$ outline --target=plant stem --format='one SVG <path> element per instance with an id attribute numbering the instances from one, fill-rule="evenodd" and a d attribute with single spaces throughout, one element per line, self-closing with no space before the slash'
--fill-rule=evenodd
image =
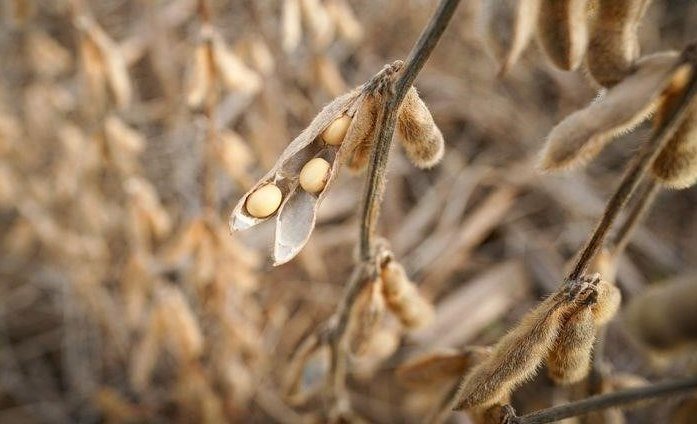
<path id="1" fill-rule="evenodd" d="M 358 246 L 359 262 L 354 270 L 336 314 L 334 327 L 330 337 L 332 359 L 329 379 L 334 397 L 335 404 L 343 413 L 349 406 L 345 385 L 347 366 L 347 351 L 346 334 L 353 305 L 365 283 L 371 278 L 371 274 L 377 272 L 375 231 L 385 187 L 385 175 L 399 108 L 408 90 L 431 54 L 456 10 L 460 0 L 441 0 L 436 10 L 414 46 L 400 71 L 399 79 L 388 87 L 385 100 L 376 125 L 379 130 L 371 154 L 363 197 Z"/>
<path id="2" fill-rule="evenodd" d="M 634 402 L 690 392 L 697 389 L 697 376 L 684 379 L 659 383 L 650 386 L 631 389 L 605 394 L 593 396 L 579 401 L 546 409 L 518 417 L 510 417 L 508 423 L 513 424 L 539 424 L 548 423 L 567 418 L 572 417 L 607 408 L 615 407 Z"/>
<path id="3" fill-rule="evenodd" d="M 601 247 L 608 232 L 622 209 L 660 152 L 671 138 L 686 115 L 687 109 L 691 101 L 697 92 L 697 72 L 692 72 L 690 78 L 675 105 L 658 124 L 649 142 L 645 144 L 637 155 L 628 166 L 618 187 L 607 203 L 604 213 L 587 243 L 579 256 L 573 269 L 567 277 L 567 281 L 573 282 L 581 277 L 587 269 L 590 262 L 595 256 Z M 697 69 L 697 44 L 692 44 L 683 51 L 681 64 L 689 63 Z"/>
<path id="4" fill-rule="evenodd" d="M 369 261 L 374 255 L 374 241 L 375 229 L 379 214 L 380 205 L 384 192 L 385 174 L 399 107 L 407 92 L 429 57 L 450 21 L 458 5 L 461 0 L 441 0 L 429 23 L 412 49 L 402 68 L 400 77 L 388 91 L 388 98 L 382 108 L 382 118 L 379 123 L 379 132 L 372 150 L 364 194 L 360 225 L 359 258 L 364 261 Z"/>
<path id="5" fill-rule="evenodd" d="M 624 251 L 633 233 L 637 226 L 643 219 L 650 208 L 658 193 L 660 187 L 654 177 L 650 178 L 625 220 L 620 227 L 614 237 L 611 248 L 612 256 L 616 258 Z"/>

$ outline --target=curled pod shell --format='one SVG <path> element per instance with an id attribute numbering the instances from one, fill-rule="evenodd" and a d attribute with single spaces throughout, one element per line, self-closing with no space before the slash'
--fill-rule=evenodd
<path id="1" fill-rule="evenodd" d="M 513 389 L 534 375 L 539 365 L 553 347 L 561 330 L 565 318 L 593 303 L 597 294 L 595 286 L 598 281 L 585 279 L 574 285 L 564 285 L 522 318 L 518 325 L 506 335 L 494 346 L 491 354 L 462 378 L 458 389 L 456 409 L 475 409 L 487 408 L 505 400 Z"/>
<path id="2" fill-rule="evenodd" d="M 542 46 L 546 54 L 556 67 L 565 70 L 575 70 L 582 63 L 588 44 L 588 6 L 589 0 L 541 0 L 537 31 L 537 40 Z"/>
<path id="3" fill-rule="evenodd" d="M 597 83 L 605 87 L 611 87 L 618 83 L 631 73 L 635 61 L 639 58 L 640 52 L 637 33 L 639 23 L 651 0 L 598 0 L 597 15 L 593 21 L 587 55 L 587 63 L 590 74 Z"/>
<path id="4" fill-rule="evenodd" d="M 487 45 L 500 65 L 500 75 L 505 74 L 517 61 L 529 43 L 537 23 L 540 5 L 540 0 L 499 0 L 484 2 L 483 7 L 485 37 Z"/>
<path id="5" fill-rule="evenodd" d="M 539 168 L 545 171 L 564 170 L 584 165 L 596 156 L 610 140 L 630 130 L 641 122 L 656 109 L 660 103 L 663 90 L 668 84 L 672 75 L 680 61 L 679 56 L 673 52 L 665 52 L 645 57 L 637 62 L 635 71 L 588 106 L 571 114 L 553 128 L 548 136 L 540 157 Z"/>
<path id="6" fill-rule="evenodd" d="M 407 92 L 398 112 L 397 125 L 397 130 L 401 144 L 411 162 L 419 168 L 429 168 L 435 165 L 442 159 L 444 152 L 444 141 L 442 133 L 435 123 L 431 114 L 424 102 L 419 96 L 416 89 L 412 85 Z"/>

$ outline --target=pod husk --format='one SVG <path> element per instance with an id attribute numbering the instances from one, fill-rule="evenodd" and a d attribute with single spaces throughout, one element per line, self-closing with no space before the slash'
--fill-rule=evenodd
<path id="1" fill-rule="evenodd" d="M 636 71 L 611 89 L 587 107 L 569 115 L 550 132 L 541 155 L 539 167 L 546 171 L 567 169 L 586 164 L 599 153 L 611 139 L 631 129 L 643 120 L 655 110 L 660 102 L 660 97 L 679 61 L 678 55 L 674 51 L 647 56 L 638 62 Z"/>

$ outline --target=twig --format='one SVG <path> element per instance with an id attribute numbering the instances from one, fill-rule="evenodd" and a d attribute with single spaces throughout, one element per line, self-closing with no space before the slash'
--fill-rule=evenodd
<path id="1" fill-rule="evenodd" d="M 676 106 L 659 122 L 650 139 L 642 148 L 633 161 L 629 164 L 617 189 L 608 202 L 601 218 L 587 243 L 579 256 L 573 269 L 567 277 L 567 281 L 575 281 L 582 276 L 601 247 L 608 232 L 620 212 L 658 155 L 673 135 L 682 121 L 685 115 L 690 102 L 697 92 L 697 72 L 693 72 L 679 99 L 675 102 Z M 690 63 L 693 67 L 697 67 L 697 44 L 691 44 L 683 51 L 681 64 Z"/>
<path id="2" fill-rule="evenodd" d="M 380 205 L 384 192 L 385 173 L 396 122 L 398 109 L 407 92 L 432 52 L 459 4 L 460 0 L 441 0 L 434 14 L 411 51 L 402 68 L 400 77 L 388 93 L 389 100 L 384 102 L 377 140 L 372 150 L 364 194 L 360 225 L 360 233 L 359 256 L 362 261 L 369 261 L 373 254 L 375 228 L 378 218 Z"/>
<path id="3" fill-rule="evenodd" d="M 692 377 L 685 379 L 658 383 L 650 386 L 631 389 L 591 397 L 578 401 L 546 409 L 518 417 L 509 417 L 508 424 L 542 424 L 580 415 L 599 410 L 618 406 L 638 401 L 690 392 L 697 389 L 697 377 Z"/>
<path id="4" fill-rule="evenodd" d="M 376 250 L 375 229 L 384 192 L 386 167 L 396 123 L 398 109 L 407 92 L 432 52 L 451 19 L 460 0 L 441 0 L 429 23 L 412 49 L 400 72 L 400 77 L 386 92 L 387 99 L 380 113 L 378 126 L 379 130 L 372 150 L 362 204 L 358 250 L 359 262 L 356 266 L 334 318 L 335 322 L 330 335 L 332 358 L 329 378 L 332 386 L 335 405 L 342 412 L 349 408 L 348 398 L 345 387 L 347 359 L 346 331 L 348 327 L 351 310 L 363 286 L 377 270 L 376 263 L 377 254 Z"/>
<path id="5" fill-rule="evenodd" d="M 625 220 L 617 231 L 612 242 L 611 251 L 612 256 L 616 258 L 624 251 L 633 233 L 637 226 L 643 219 L 650 208 L 658 193 L 660 187 L 654 177 L 648 180 L 644 189 L 639 196 Z"/>

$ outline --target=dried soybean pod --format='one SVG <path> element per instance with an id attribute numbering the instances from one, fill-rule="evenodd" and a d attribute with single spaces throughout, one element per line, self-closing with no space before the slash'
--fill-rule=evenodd
<path id="1" fill-rule="evenodd" d="M 416 88 L 412 86 L 407 92 L 398 112 L 397 129 L 400 141 L 410 161 L 419 168 L 429 168 L 435 165 L 442 159 L 444 151 L 444 140 L 441 132 L 435 123 L 429 110 L 418 94 Z"/>
<path id="2" fill-rule="evenodd" d="M 693 101 L 684 119 L 671 139 L 660 153 L 656 159 L 652 166 L 652 172 L 656 179 L 664 186 L 676 189 L 683 189 L 694 185 L 697 180 L 697 102 Z"/>
<path id="3" fill-rule="evenodd" d="M 678 55 L 673 52 L 665 52 L 645 57 L 637 62 L 636 70 L 602 96 L 585 108 L 570 114 L 551 131 L 541 154 L 539 168 L 546 171 L 569 169 L 586 163 L 596 156 L 608 142 L 619 135 L 632 129 L 654 111 L 660 102 L 662 90 L 666 87 L 678 61 Z"/>
<path id="4" fill-rule="evenodd" d="M 589 37 L 588 32 L 588 0 L 541 0 L 537 31 L 537 39 L 552 62 L 558 67 L 564 70 L 575 70 L 581 63 L 586 51 Z"/>
<path id="5" fill-rule="evenodd" d="M 485 1 L 483 5 L 484 9 L 483 14 L 487 44 L 500 64 L 500 75 L 505 74 L 517 61 L 529 43 L 537 23 L 540 4 L 540 0 L 498 0 L 494 1 Z"/>
<path id="6" fill-rule="evenodd" d="M 522 318 L 519 324 L 495 345 L 490 356 L 465 375 L 461 381 L 457 396 L 458 400 L 456 409 L 486 408 L 500 402 L 510 394 L 511 390 L 535 374 L 537 368 L 553 346 L 562 326 L 564 317 L 574 313 L 592 303 L 596 295 L 595 282 L 583 280 L 574 285 L 565 285 Z"/>
<path id="7" fill-rule="evenodd" d="M 587 56 L 587 64 L 591 75 L 598 84 L 605 87 L 612 87 L 631 73 L 635 61 L 639 58 L 640 52 L 637 33 L 639 23 L 651 0 L 598 0 L 598 7 L 597 14 L 591 26 L 591 33 Z"/>
<path id="8" fill-rule="evenodd" d="M 587 375 L 589 370 L 592 350 L 596 335 L 596 330 L 591 309 L 587 307 L 579 311 L 567 319 L 563 326 L 553 347 L 546 359 L 549 376 L 558 384 L 571 384 L 579 381 Z"/>
<path id="9" fill-rule="evenodd" d="M 346 146 L 347 150 L 345 158 L 346 165 L 353 171 L 358 172 L 364 169 L 367 164 L 371 151 L 372 146 L 374 141 L 376 121 L 382 105 L 382 96 L 376 93 L 366 93 L 363 97 L 357 110 L 356 111 L 343 144 Z"/>
<path id="10" fill-rule="evenodd" d="M 697 340 L 697 282 L 694 278 L 678 282 L 659 285 L 652 287 L 633 299 L 626 308 L 625 319 L 631 332 L 637 340 L 646 346 L 659 353 L 667 353 L 689 345 L 694 345 Z"/>
<path id="11" fill-rule="evenodd" d="M 415 358 L 399 366 L 396 372 L 396 374 L 401 383 L 409 387 L 416 388 L 425 388 L 453 380 L 462 375 L 485 358 L 491 353 L 491 348 L 476 346 L 471 346 L 460 350 L 450 349 L 432 352 Z"/>
<path id="12" fill-rule="evenodd" d="M 365 353 L 368 343 L 374 335 L 381 320 L 384 315 L 385 307 L 385 300 L 382 292 L 383 282 L 379 277 L 367 284 L 362 291 L 351 312 L 354 316 L 350 321 L 351 328 L 349 330 L 351 351 L 360 356 Z"/>
<path id="13" fill-rule="evenodd" d="M 415 285 L 408 278 L 404 269 L 401 264 L 391 259 L 382 269 L 381 276 L 384 284 L 383 291 L 387 305 L 392 312 L 396 315 L 404 326 L 411 328 L 421 326 L 430 321 L 433 315 L 433 307 L 426 299 L 422 297 Z"/>
<path id="14" fill-rule="evenodd" d="M 596 286 L 597 296 L 596 302 L 591 307 L 591 311 L 593 315 L 593 321 L 596 326 L 601 326 L 607 324 L 616 314 L 619 309 L 622 297 L 619 289 L 616 285 L 605 280 L 601 279 Z"/>

